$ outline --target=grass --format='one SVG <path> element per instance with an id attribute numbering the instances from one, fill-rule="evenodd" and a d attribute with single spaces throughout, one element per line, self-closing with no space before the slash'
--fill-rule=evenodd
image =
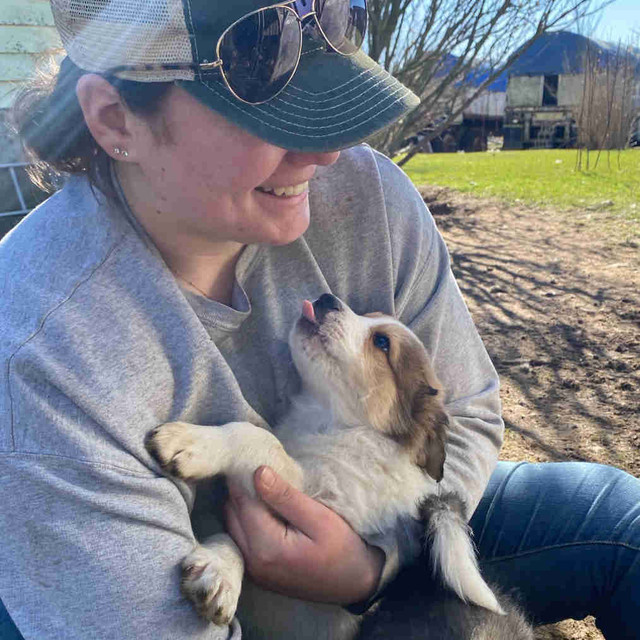
<path id="1" fill-rule="evenodd" d="M 420 154 L 402 167 L 416 185 L 431 184 L 448 187 L 483 197 L 496 197 L 505 201 L 558 207 L 563 209 L 608 210 L 640 223 L 640 149 L 629 149 L 621 152 L 611 152 L 608 161 L 607 152 L 602 152 L 597 169 L 593 169 L 597 152 L 590 152 L 590 171 L 585 171 L 587 153 L 583 151 L 583 171 L 576 170 L 577 150 L 537 150 L 476 153 L 438 154 Z"/>

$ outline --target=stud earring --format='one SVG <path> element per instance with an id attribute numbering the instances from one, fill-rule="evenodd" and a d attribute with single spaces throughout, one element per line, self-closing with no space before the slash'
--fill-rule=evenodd
<path id="1" fill-rule="evenodd" d="M 129 156 L 129 152 L 123 149 L 122 151 L 120 148 L 115 147 L 113 151 L 114 151 L 114 154 L 118 155 L 122 154 L 124 158 Z"/>

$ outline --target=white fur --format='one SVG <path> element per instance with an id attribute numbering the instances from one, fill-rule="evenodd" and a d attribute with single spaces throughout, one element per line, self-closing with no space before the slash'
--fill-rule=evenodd
<path id="1" fill-rule="evenodd" d="M 360 317 L 345 306 L 327 325 L 323 341 L 296 326 L 291 334 L 290 343 L 294 361 L 303 381 L 303 393 L 293 400 L 291 411 L 275 429 L 278 439 L 268 431 L 240 421 L 215 428 L 175 423 L 161 426 L 151 438 L 155 455 L 177 475 L 189 481 L 223 473 L 241 481 L 248 491 L 253 491 L 253 473 L 258 466 L 271 465 L 283 478 L 340 514 L 362 536 L 393 530 L 399 516 L 417 516 L 420 499 L 436 492 L 436 483 L 412 462 L 409 451 L 365 421 L 361 399 L 377 390 L 368 383 L 362 356 L 364 342 L 376 324 L 399 324 L 395 319 Z M 246 579 L 240 601 L 239 617 L 246 637 L 254 639 L 348 640 L 356 635 L 360 619 L 339 606 L 306 602 L 263 591 Z M 479 572 L 465 522 L 442 516 L 433 526 L 434 560 L 446 582 L 461 598 L 501 613 L 500 607 Z M 229 588 L 208 607 L 208 618 L 217 621 L 230 619 L 235 609 L 238 567 L 244 566 L 238 548 L 219 537 L 214 543 L 196 549 L 197 561 L 205 567 L 198 585 L 187 584 L 184 590 L 202 612 L 202 599 L 213 601 L 212 593 L 201 593 L 220 589 L 220 567 L 226 566 L 233 575 Z"/>
<path id="2" fill-rule="evenodd" d="M 295 400 L 291 411 L 276 431 L 287 452 L 304 468 L 304 492 L 322 502 L 341 515 L 362 536 L 393 530 L 399 516 L 408 515 L 417 517 L 417 507 L 420 499 L 436 490 L 436 482 L 410 461 L 408 453 L 392 440 L 367 426 L 345 426 L 336 421 L 327 420 L 327 410 L 309 395 L 304 394 Z M 299 429 L 302 424 L 308 425 L 307 430 Z"/>
<path id="3" fill-rule="evenodd" d="M 183 575 L 182 591 L 193 603 L 200 615 L 217 625 L 229 625 L 235 613 L 242 588 L 244 569 L 244 563 L 241 553 L 228 534 L 217 534 L 198 545 L 182 562 Z"/>
<path id="4" fill-rule="evenodd" d="M 463 601 L 472 603 L 503 615 L 505 614 L 497 599 L 480 574 L 475 551 L 468 526 L 457 513 L 450 510 L 436 512 L 429 523 L 428 533 L 431 543 L 431 557 L 434 573 L 440 573 L 443 580 Z"/>

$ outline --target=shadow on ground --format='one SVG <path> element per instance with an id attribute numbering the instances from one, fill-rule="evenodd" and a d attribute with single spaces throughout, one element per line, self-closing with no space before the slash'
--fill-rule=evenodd
<path id="1" fill-rule="evenodd" d="M 454 273 L 482 337 L 500 375 L 506 432 L 502 459 L 540 461 L 582 460 L 612 464 L 640 477 L 640 246 L 627 232 L 617 233 L 612 221 L 582 212 L 555 212 L 482 201 L 442 188 L 422 187 L 422 193 L 449 247 Z M 593 625 L 569 621 L 542 629 L 540 638 L 602 639 Z"/>
<path id="2" fill-rule="evenodd" d="M 422 190 L 449 247 L 454 272 L 481 334 L 501 376 L 506 426 L 513 441 L 506 444 L 505 455 L 519 454 L 537 460 L 587 460 L 610 463 L 640 476 L 640 308 L 638 251 L 625 240 L 602 236 L 597 223 L 586 229 L 579 217 L 476 201 L 446 190 Z"/>

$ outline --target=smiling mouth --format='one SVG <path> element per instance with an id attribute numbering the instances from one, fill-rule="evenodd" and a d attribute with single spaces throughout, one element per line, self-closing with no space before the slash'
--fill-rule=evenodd
<path id="1" fill-rule="evenodd" d="M 272 188 L 259 186 L 255 189 L 261 192 L 279 197 L 291 197 L 300 195 L 308 190 L 309 181 L 296 185 L 281 187 L 274 187 Z"/>

